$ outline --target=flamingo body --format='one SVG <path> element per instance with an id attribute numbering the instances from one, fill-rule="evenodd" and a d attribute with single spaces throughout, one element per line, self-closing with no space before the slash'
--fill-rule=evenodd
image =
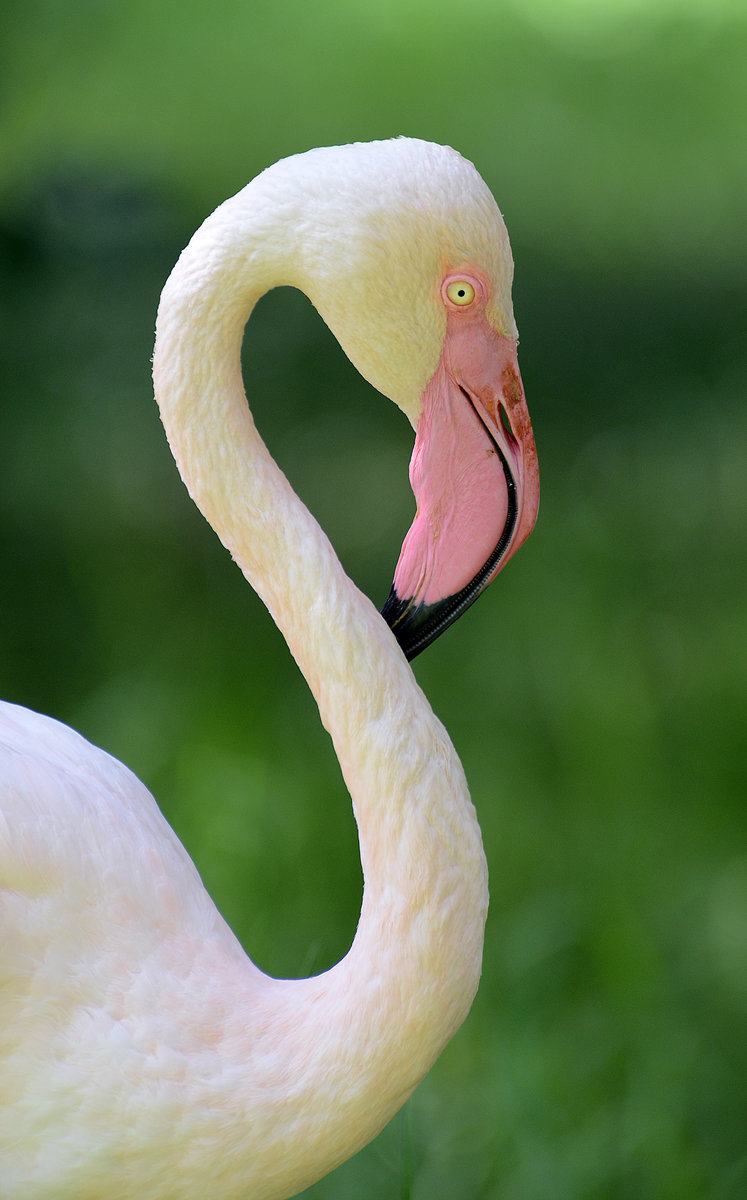
<path id="1" fill-rule="evenodd" d="M 251 962 L 207 895 L 196 869 L 149 793 L 128 769 L 56 721 L 8 704 L 0 704 L 0 908 L 0 1195 L 6 1200 L 231 1200 L 282 1200 L 316 1180 L 370 1140 L 407 1098 L 469 1011 L 480 974 L 488 882 L 480 835 L 461 765 L 386 622 L 346 577 L 328 541 L 272 460 L 251 421 L 238 360 L 243 327 L 261 293 L 283 282 L 306 290 L 361 373 L 402 407 L 417 431 L 412 478 L 424 498 L 395 578 L 390 616 L 400 641 L 414 653 L 453 618 L 452 592 L 463 609 L 527 537 L 537 511 L 536 456 L 516 363 L 509 244 L 495 202 L 472 166 L 449 149 L 401 139 L 311 152 L 274 165 L 213 214 L 187 247 L 161 296 L 154 363 L 156 392 L 170 445 L 190 493 L 272 613 L 308 682 L 334 743 L 358 822 L 365 889 L 359 926 L 347 957 L 321 976 L 303 980 L 272 980 Z M 461 551 L 442 555 L 438 544 L 454 513 Z M 456 427 L 455 459 L 436 446 Z"/>

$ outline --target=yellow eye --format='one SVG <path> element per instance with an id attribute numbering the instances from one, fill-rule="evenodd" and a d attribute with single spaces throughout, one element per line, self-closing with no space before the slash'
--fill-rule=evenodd
<path id="1" fill-rule="evenodd" d="M 446 294 L 449 300 L 454 304 L 458 306 L 463 307 L 470 305 L 475 299 L 475 290 L 473 285 L 469 281 L 462 279 L 457 279 L 450 282 L 446 288 Z"/>

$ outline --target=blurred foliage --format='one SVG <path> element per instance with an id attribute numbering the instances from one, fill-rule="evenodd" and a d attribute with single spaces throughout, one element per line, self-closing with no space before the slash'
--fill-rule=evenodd
<path id="1" fill-rule="evenodd" d="M 5 381 L 0 440 L 0 679 L 4 696 L 64 719 L 129 763 L 149 783 L 251 956 L 274 974 L 320 971 L 343 953 L 354 932 L 361 890 L 355 830 L 332 750 L 282 639 L 181 488 L 152 402 L 149 362 L 159 287 L 200 217 L 270 161 L 309 146 L 406 132 L 453 144 L 476 161 L 506 214 L 514 248 L 522 368 L 544 472 L 541 520 L 530 542 L 481 602 L 415 668 L 462 755 L 483 826 L 493 885 L 483 984 L 469 1020 L 408 1106 L 373 1145 L 307 1193 L 316 1200 L 346 1196 L 505 1200 L 735 1200 L 747 1191 L 745 1001 L 747 997 L 747 868 L 745 750 L 747 423 L 744 401 L 745 13 L 739 4 L 465 2 L 182 3 L 29 0 L 4 13 L 0 131 L 1 348 Z M 381 602 L 412 507 L 405 469 L 412 437 L 399 413 L 364 386 L 303 297 L 281 290 L 262 300 L 246 334 L 245 372 L 252 405 L 273 452 L 332 537 L 350 574 Z"/>

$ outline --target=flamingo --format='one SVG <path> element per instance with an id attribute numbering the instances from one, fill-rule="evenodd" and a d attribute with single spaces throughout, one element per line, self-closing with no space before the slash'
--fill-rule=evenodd
<path id="1" fill-rule="evenodd" d="M 350 951 L 319 977 L 271 979 L 252 963 L 208 896 L 195 867 L 148 791 L 127 768 L 59 722 L 10 704 L 0 706 L 2 801 L 0 821 L 0 1194 L 7 1200 L 278 1200 L 309 1186 L 368 1142 L 403 1104 L 465 1018 L 479 982 L 488 891 L 481 836 L 459 759 L 407 663 L 475 600 L 528 535 L 535 521 L 539 496 L 536 451 L 519 373 L 511 298 L 512 260 L 505 226 L 494 199 L 474 167 L 453 150 L 411 138 L 312 150 L 273 164 L 208 218 L 183 252 L 163 290 L 157 321 L 153 381 L 166 433 L 186 488 L 273 616 L 310 687 L 335 747 L 357 818 L 364 886 L 359 924 Z M 305 291 L 362 375 L 400 407 L 416 430 L 410 475 L 418 506 L 382 617 L 346 576 L 326 537 L 272 460 L 250 417 L 239 364 L 243 328 L 259 296 L 282 283 Z"/>

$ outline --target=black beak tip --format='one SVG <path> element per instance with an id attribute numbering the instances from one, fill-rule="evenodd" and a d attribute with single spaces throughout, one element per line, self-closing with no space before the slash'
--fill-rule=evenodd
<path id="1" fill-rule="evenodd" d="M 408 633 L 409 625 L 407 617 L 413 606 L 413 602 L 401 599 L 393 585 L 381 611 L 381 615 L 389 626 L 409 662 L 415 656 L 409 652 L 410 648 L 409 644 L 410 640 Z"/>
<path id="2" fill-rule="evenodd" d="M 393 586 L 381 611 L 381 615 L 390 627 L 408 661 L 412 660 L 437 638 L 460 613 L 461 608 L 454 604 L 455 597 L 448 597 L 433 604 L 417 604 L 411 599 L 404 599 L 400 597 Z"/>

